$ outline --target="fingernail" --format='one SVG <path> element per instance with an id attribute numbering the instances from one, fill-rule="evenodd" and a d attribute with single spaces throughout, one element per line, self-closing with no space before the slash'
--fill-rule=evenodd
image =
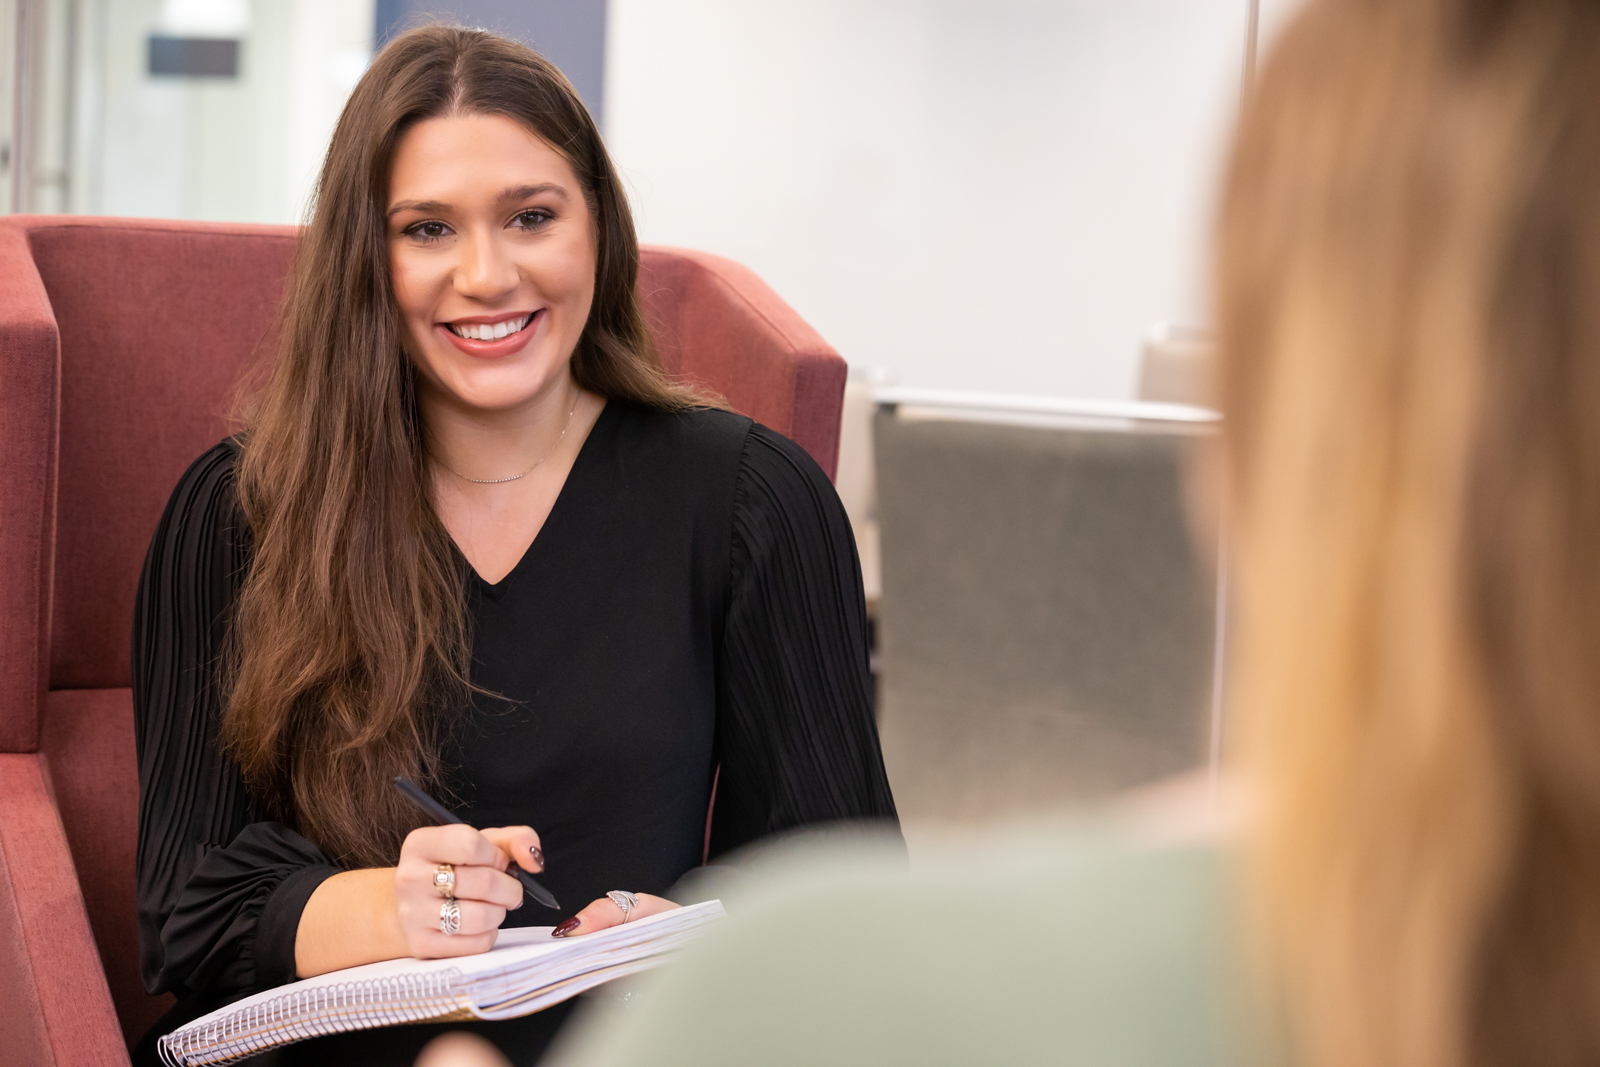
<path id="1" fill-rule="evenodd" d="M 552 931 L 552 937 L 564 937 L 581 925 L 581 919 L 577 916 L 573 916 L 555 927 Z"/>
<path id="2" fill-rule="evenodd" d="M 532 857 L 542 870 L 544 869 L 546 864 L 544 855 L 541 849 L 537 846 L 530 846 L 530 853 Z"/>

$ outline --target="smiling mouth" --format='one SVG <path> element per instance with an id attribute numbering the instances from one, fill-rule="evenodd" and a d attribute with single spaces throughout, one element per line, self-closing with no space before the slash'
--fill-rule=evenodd
<path id="1" fill-rule="evenodd" d="M 447 328 L 457 336 L 466 339 L 485 341 L 500 339 L 523 330 L 534 316 L 530 314 L 493 324 L 462 324 L 446 323 Z"/>

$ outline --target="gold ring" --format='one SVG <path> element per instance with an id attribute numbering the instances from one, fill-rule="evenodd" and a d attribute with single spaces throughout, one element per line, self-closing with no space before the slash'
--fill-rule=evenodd
<path id="1" fill-rule="evenodd" d="M 447 900 L 454 899 L 455 877 L 455 871 L 453 866 L 447 863 L 437 865 L 433 877 L 433 885 L 440 895 Z"/>

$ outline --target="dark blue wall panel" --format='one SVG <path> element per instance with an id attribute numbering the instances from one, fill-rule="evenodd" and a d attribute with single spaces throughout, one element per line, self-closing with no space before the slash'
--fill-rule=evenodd
<path id="1" fill-rule="evenodd" d="M 606 0 L 407 0 L 376 0 L 375 42 L 379 48 L 397 33 L 433 18 L 452 20 L 467 26 L 492 30 L 525 42 L 558 66 L 573 84 L 598 123 L 602 119 L 605 51 Z"/>

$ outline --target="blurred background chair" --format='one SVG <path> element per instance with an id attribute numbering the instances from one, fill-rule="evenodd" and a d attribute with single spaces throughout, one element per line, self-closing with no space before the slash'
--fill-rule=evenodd
<path id="1" fill-rule="evenodd" d="M 929 407 L 900 403 L 881 405 L 875 417 L 878 510 L 882 548 L 882 598 L 879 611 L 880 726 L 891 783 L 910 838 L 926 828 L 1040 812 L 1102 797 L 1206 765 L 1212 743 L 1216 597 L 1215 570 L 1190 525 L 1183 491 L 1186 456 L 1208 423 Z M 1126 410 L 1203 421 L 1210 413 L 1174 405 L 1125 405 Z"/>
<path id="2" fill-rule="evenodd" d="M 0 224 L 0 593 L 0 1064 L 126 1064 L 124 1041 L 136 1040 L 172 999 L 146 996 L 139 978 L 134 906 L 137 781 L 130 683 L 130 639 L 134 595 L 147 544 L 172 488 L 187 464 L 231 430 L 226 417 L 235 383 L 255 353 L 272 351 L 272 324 L 296 240 L 293 228 L 47 216 L 12 216 Z M 643 252 L 638 288 L 669 368 L 725 397 L 733 407 L 794 438 L 833 476 L 846 366 L 832 349 L 752 273 L 724 258 L 654 247 Z"/>
<path id="3" fill-rule="evenodd" d="M 873 422 L 876 405 L 873 399 L 874 383 L 867 372 L 857 375 L 853 372 L 846 384 L 841 418 L 839 456 L 835 486 L 850 519 L 862 569 L 864 593 L 869 619 L 875 623 L 881 591 L 881 556 L 877 510 L 876 461 L 873 451 Z"/>

